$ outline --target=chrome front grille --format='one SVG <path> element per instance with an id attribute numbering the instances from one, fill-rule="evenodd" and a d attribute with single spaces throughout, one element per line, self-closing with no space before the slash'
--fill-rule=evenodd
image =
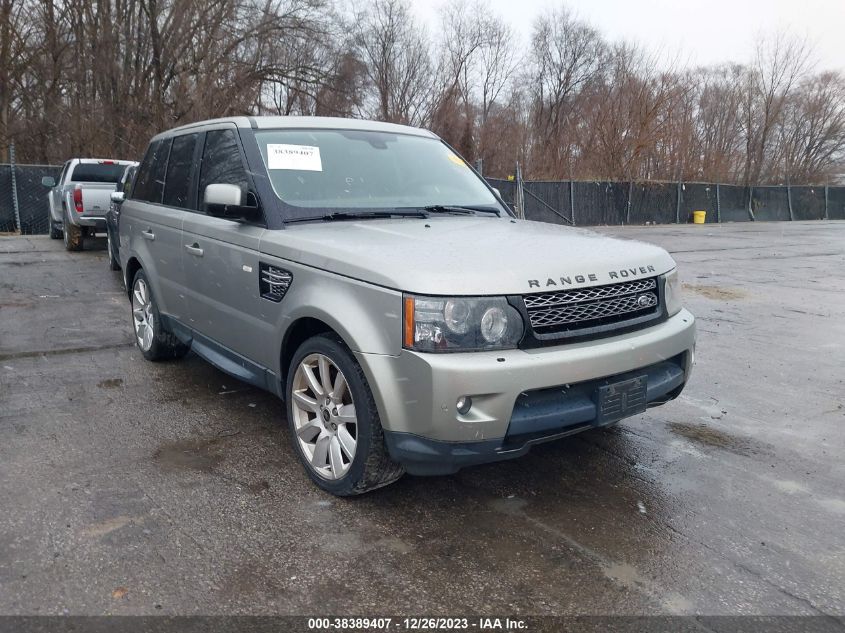
<path id="1" fill-rule="evenodd" d="M 605 326 L 610 329 L 616 326 L 623 327 L 628 322 L 641 317 L 656 316 L 660 313 L 658 285 L 656 277 L 608 285 L 529 295 L 523 297 L 532 328 L 539 334 L 557 333 L 576 333 L 580 330 Z"/>
<path id="2" fill-rule="evenodd" d="M 621 296 L 639 292 L 644 292 L 656 289 L 656 282 L 654 278 L 609 285 L 568 290 L 549 293 L 528 295 L 524 297 L 526 308 L 530 309 L 541 308 Z"/>

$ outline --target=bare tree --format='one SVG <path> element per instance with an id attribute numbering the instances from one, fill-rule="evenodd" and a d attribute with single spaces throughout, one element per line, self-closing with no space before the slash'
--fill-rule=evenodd
<path id="1" fill-rule="evenodd" d="M 11 138 L 9 126 L 16 116 L 16 111 L 22 107 L 20 100 L 27 67 L 31 62 L 33 52 L 32 45 L 34 26 L 32 19 L 31 10 L 21 0 L 0 0 L 0 151 L 4 157 L 7 156 Z"/>
<path id="2" fill-rule="evenodd" d="M 577 19 L 565 7 L 543 13 L 534 23 L 531 52 L 534 69 L 531 82 L 533 86 L 534 96 L 532 126 L 544 142 L 536 145 L 532 165 L 534 169 L 545 175 L 571 173 L 576 152 L 572 144 L 571 127 L 578 124 L 573 117 L 578 96 L 599 74 L 607 57 L 605 44 L 597 31 L 587 24 Z"/>
<path id="3" fill-rule="evenodd" d="M 799 87 L 785 102 L 783 121 L 780 127 L 779 142 L 775 156 L 781 158 L 779 171 L 786 182 L 805 184 L 819 183 L 831 177 L 845 157 L 845 78 L 839 73 L 828 72 L 804 80 Z"/>
<path id="4" fill-rule="evenodd" d="M 698 106 L 695 123 L 700 162 L 696 170 L 687 178 L 707 179 L 724 182 L 732 182 L 742 167 L 743 146 L 742 141 L 742 126 L 740 118 L 744 69 L 740 66 L 734 65 L 709 69 L 701 69 L 696 73 L 698 78 L 695 83 L 698 87 Z"/>
<path id="5" fill-rule="evenodd" d="M 678 70 L 633 45 L 614 44 L 560 5 L 538 16 L 525 47 L 509 25 L 491 10 L 487 0 L 449 0 L 442 9 L 442 23 L 433 39 L 415 22 L 408 0 L 337 0 L 0 0 L 0 154 L 14 141 L 21 161 L 58 163 L 73 154 L 139 157 L 152 134 L 191 121 L 235 114 L 359 116 L 430 127 L 470 159 L 483 158 L 487 175 L 509 175 L 518 159 L 528 178 L 684 179 L 745 183 L 819 183 L 840 171 L 845 160 L 845 90 L 841 73 L 812 73 L 806 43 L 780 35 L 760 39 L 752 64 Z"/>
<path id="6" fill-rule="evenodd" d="M 356 42 L 360 58 L 364 64 L 368 80 L 374 91 L 374 104 L 368 113 L 376 119 L 404 124 L 420 124 L 426 121 L 431 109 L 431 64 L 426 43 L 427 35 L 413 20 L 407 0 L 374 0 L 369 8 L 357 14 Z"/>
<path id="7" fill-rule="evenodd" d="M 760 181 L 762 176 L 771 176 L 766 170 L 770 163 L 767 153 L 774 129 L 781 117 L 785 103 L 797 83 L 808 68 L 810 51 L 806 41 L 787 37 L 783 32 L 771 37 L 761 37 L 758 41 L 754 63 L 746 74 L 745 84 L 747 92 L 742 106 L 746 152 L 744 174 L 744 185 Z"/>

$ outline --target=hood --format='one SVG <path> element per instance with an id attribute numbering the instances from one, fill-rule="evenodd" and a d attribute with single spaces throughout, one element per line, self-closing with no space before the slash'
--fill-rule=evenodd
<path id="1" fill-rule="evenodd" d="M 538 222 L 482 217 L 441 216 L 424 219 L 406 218 L 324 222 L 289 226 L 282 230 L 268 231 L 263 234 L 260 249 L 264 253 L 382 286 L 418 294 L 441 295 L 491 295 L 522 294 L 598 285 L 654 276 L 670 271 L 676 265 L 667 252 L 659 247 L 635 241 L 611 238 L 586 230 Z"/>

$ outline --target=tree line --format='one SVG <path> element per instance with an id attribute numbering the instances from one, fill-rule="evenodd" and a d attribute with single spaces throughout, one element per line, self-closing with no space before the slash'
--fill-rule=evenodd
<path id="1" fill-rule="evenodd" d="M 845 171 L 845 77 L 839 72 L 814 72 L 809 46 L 783 35 L 758 38 L 755 56 L 750 62 L 697 68 L 668 64 L 636 43 L 612 42 L 562 5 L 540 13 L 524 37 L 480 0 L 451 0 L 442 7 L 436 28 L 427 28 L 416 19 L 408 0 L 127 0 L 0 0 L 0 153 L 14 143 L 19 163 L 59 163 L 76 154 L 138 159 L 152 134 L 191 121 L 241 114 L 313 115 L 370 118 L 431 128 L 471 161 L 482 159 L 485 175 L 511 175 L 518 160 L 526 178 L 713 181 L 743 184 L 822 183 Z"/>

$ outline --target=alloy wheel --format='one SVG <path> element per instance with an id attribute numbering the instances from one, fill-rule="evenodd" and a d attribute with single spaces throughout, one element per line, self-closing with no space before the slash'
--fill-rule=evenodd
<path id="1" fill-rule="evenodd" d="M 293 380 L 291 393 L 293 420 L 298 443 L 310 468 L 320 476 L 329 480 L 339 479 L 347 473 L 354 459 L 357 447 L 357 420 L 354 402 L 346 379 L 342 371 L 327 355 L 314 353 L 305 357 L 297 367 Z"/>
<path id="2" fill-rule="evenodd" d="M 151 296 L 145 279 L 137 279 L 134 285 L 132 295 L 132 308 L 134 327 L 136 337 L 138 344 L 142 351 L 149 351 L 153 343 L 154 329 L 154 316 Z"/>

